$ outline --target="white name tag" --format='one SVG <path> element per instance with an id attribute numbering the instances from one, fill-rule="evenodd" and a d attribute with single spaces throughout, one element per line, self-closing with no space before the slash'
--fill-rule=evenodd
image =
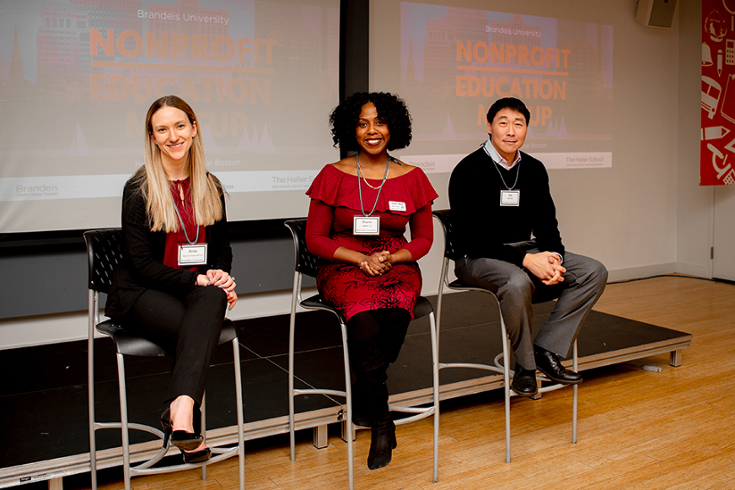
<path id="1" fill-rule="evenodd" d="M 392 211 L 405 212 L 406 210 L 406 206 L 405 202 L 389 201 L 389 210 Z"/>
<path id="2" fill-rule="evenodd" d="M 378 235 L 380 227 L 380 219 L 378 216 L 372 217 L 354 216 L 353 225 L 353 235 Z"/>
<path id="3" fill-rule="evenodd" d="M 500 206 L 519 206 L 520 196 L 520 190 L 500 190 Z"/>
<path id="4" fill-rule="evenodd" d="M 178 264 L 180 266 L 207 265 L 207 243 L 202 244 L 188 245 L 179 245 Z"/>

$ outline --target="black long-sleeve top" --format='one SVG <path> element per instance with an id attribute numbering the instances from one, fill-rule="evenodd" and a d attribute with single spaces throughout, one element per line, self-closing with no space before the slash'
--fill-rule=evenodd
<path id="1" fill-rule="evenodd" d="M 521 151 L 521 161 L 508 170 L 494 163 L 482 147 L 467 156 L 453 169 L 449 184 L 449 200 L 457 249 L 471 258 L 492 258 L 506 261 L 521 267 L 526 252 L 522 249 L 507 244 L 525 241 L 535 237 L 539 250 L 559 253 L 563 258 L 564 250 L 555 213 L 555 206 L 550 193 L 548 175 L 543 163 Z M 500 206 L 500 191 L 507 188 L 501 180 L 501 174 L 508 186 L 512 186 L 518 176 L 517 184 L 512 188 L 520 191 L 520 206 Z"/>
<path id="2" fill-rule="evenodd" d="M 164 265 L 163 260 L 167 233 L 163 231 L 154 232 L 150 230 L 150 222 L 146 208 L 146 202 L 136 183 L 131 179 L 126 184 L 123 191 L 122 212 L 122 231 L 125 247 L 124 260 L 117 265 L 106 304 L 105 313 L 109 318 L 118 318 L 124 315 L 143 292 L 150 288 L 177 294 L 186 294 L 195 288 L 197 275 L 201 272 L 174 268 Z M 232 252 L 227 234 L 224 195 L 220 195 L 224 217 L 219 221 L 205 228 L 208 247 L 207 255 L 208 265 L 202 266 L 203 272 L 209 269 L 220 269 L 229 273 L 231 268 Z"/>

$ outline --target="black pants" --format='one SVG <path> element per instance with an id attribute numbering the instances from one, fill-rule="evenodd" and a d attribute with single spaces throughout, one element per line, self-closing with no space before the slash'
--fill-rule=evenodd
<path id="1" fill-rule="evenodd" d="M 166 395 L 167 404 L 182 395 L 188 395 L 200 405 L 203 397 L 211 356 L 218 343 L 226 310 L 226 293 L 220 288 L 209 286 L 195 288 L 190 293 L 179 296 L 161 291 L 150 289 L 143 293 L 135 303 L 125 318 L 126 328 L 156 343 L 175 355 L 171 377 Z"/>
<path id="2" fill-rule="evenodd" d="M 363 414 L 374 423 L 389 416 L 388 411 L 387 370 L 390 363 L 395 362 L 405 338 L 410 319 L 410 315 L 406 310 L 396 308 L 369 311 L 356 314 L 348 321 L 347 326 L 351 368 L 355 374 L 356 380 L 353 386 L 353 401 L 356 405 L 355 409 Z"/>

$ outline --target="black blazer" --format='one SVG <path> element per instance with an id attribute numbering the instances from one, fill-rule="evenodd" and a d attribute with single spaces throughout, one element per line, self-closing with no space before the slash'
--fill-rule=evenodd
<path id="1" fill-rule="evenodd" d="M 224 194 L 220 196 L 223 209 L 223 219 L 205 228 L 208 247 L 208 264 L 202 267 L 200 272 L 171 268 L 163 264 L 166 235 L 164 231 L 152 232 L 147 214 L 145 199 L 138 190 L 139 186 L 130 179 L 124 186 L 122 208 L 122 233 L 126 250 L 123 252 L 124 259 L 117 265 L 106 304 L 105 313 L 110 318 L 117 319 L 125 315 L 142 293 L 148 289 L 156 289 L 177 295 L 189 293 L 195 287 L 197 275 L 209 269 L 220 269 L 229 273 L 231 269 L 232 253 L 227 234 L 227 222 L 225 212 Z"/>

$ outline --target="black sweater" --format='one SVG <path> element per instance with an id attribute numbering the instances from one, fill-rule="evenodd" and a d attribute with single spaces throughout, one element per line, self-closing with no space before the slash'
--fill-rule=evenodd
<path id="1" fill-rule="evenodd" d="M 534 237 L 540 250 L 556 252 L 564 256 L 564 249 L 558 228 L 553 200 L 550 193 L 548 175 L 543 163 L 522 152 L 521 161 L 508 170 L 494 163 L 482 147 L 467 156 L 453 169 L 449 184 L 449 199 L 457 250 L 473 258 L 492 258 L 510 262 L 521 267 L 526 251 L 505 244 L 527 241 Z M 520 191 L 520 206 L 500 206 L 500 191 L 507 189 L 501 180 L 501 173 L 507 185 L 512 186 L 518 176 L 517 184 L 512 188 Z"/>
<path id="2" fill-rule="evenodd" d="M 144 198 L 131 178 L 126 184 L 123 192 L 122 215 L 122 232 L 125 245 L 124 260 L 117 265 L 106 304 L 105 313 L 109 318 L 119 318 L 125 314 L 143 292 L 150 288 L 169 292 L 176 295 L 185 294 L 194 289 L 198 272 L 173 268 L 163 264 L 166 236 L 164 231 L 151 232 Z M 223 219 L 205 228 L 208 247 L 208 266 L 202 266 L 202 273 L 209 269 L 220 269 L 229 273 L 231 267 L 232 253 L 227 235 L 224 196 L 220 196 L 223 209 Z"/>

